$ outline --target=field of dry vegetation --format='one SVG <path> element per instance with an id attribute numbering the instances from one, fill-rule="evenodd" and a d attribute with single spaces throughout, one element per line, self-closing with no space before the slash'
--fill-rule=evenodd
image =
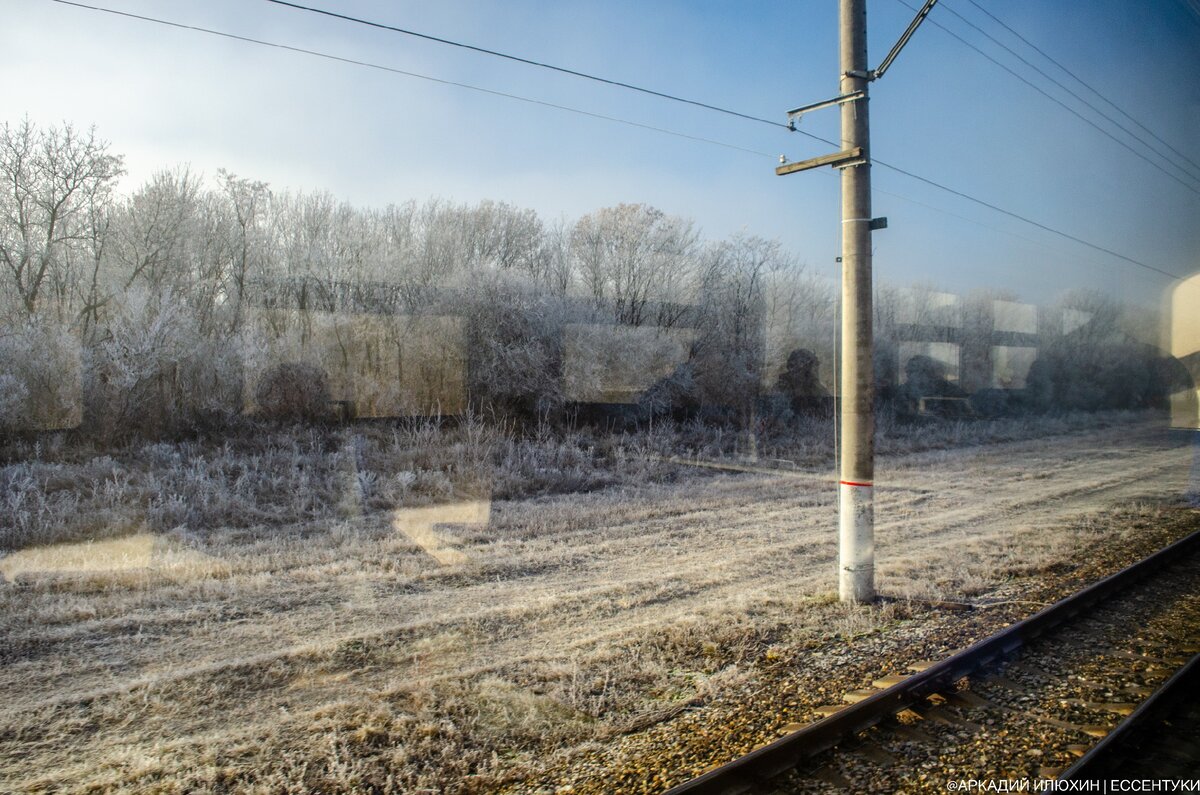
<path id="1" fill-rule="evenodd" d="M 1194 443 L 1145 414 L 1104 414 L 883 429 L 877 496 L 879 589 L 897 600 L 881 608 L 850 609 L 833 600 L 836 523 L 829 428 L 816 423 L 761 447 L 759 464 L 733 463 L 742 441 L 671 423 L 632 435 L 516 433 L 468 420 L 457 427 L 377 425 L 263 430 L 251 440 L 140 443 L 102 452 L 60 439 L 15 447 L 0 471 L 0 790 L 88 792 L 555 792 L 558 773 L 616 743 L 744 688 L 779 659 L 799 659 L 809 646 L 902 620 L 896 605 L 931 599 L 985 602 L 1016 583 L 1057 576 L 1097 546 L 1125 543 L 1137 531 L 1111 513 L 1118 504 L 1146 525 L 1197 488 Z M 734 464 L 730 469 L 693 466 L 671 457 Z"/>

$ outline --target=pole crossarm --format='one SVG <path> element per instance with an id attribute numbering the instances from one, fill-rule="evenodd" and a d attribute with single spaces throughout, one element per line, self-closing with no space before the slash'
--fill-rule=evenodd
<path id="1" fill-rule="evenodd" d="M 795 123 L 804 113 L 860 99 L 865 96 L 865 92 L 860 90 L 797 108 L 788 111 L 789 123 Z"/>
<path id="2" fill-rule="evenodd" d="M 875 80 L 881 78 L 927 16 L 938 0 L 927 0 L 924 4 L 900 38 L 878 67 L 869 73 L 869 80 Z"/>
<path id="3" fill-rule="evenodd" d="M 854 147 L 854 148 L 793 163 L 784 164 L 775 169 L 777 175 L 782 176 L 827 165 L 836 166 L 861 159 L 863 155 L 863 147 Z"/>

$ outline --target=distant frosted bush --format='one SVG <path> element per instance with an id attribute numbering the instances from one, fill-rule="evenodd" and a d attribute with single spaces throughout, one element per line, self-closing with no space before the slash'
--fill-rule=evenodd
<path id="1" fill-rule="evenodd" d="M 27 431 L 64 429 L 78 426 L 82 415 L 81 374 L 81 355 L 79 340 L 61 324 L 30 317 L 18 324 L 0 328 L 0 430 Z"/>
<path id="2" fill-rule="evenodd" d="M 268 369 L 259 381 L 255 394 L 255 400 L 261 416 L 267 419 L 291 422 L 321 420 L 329 417 L 332 397 L 327 377 L 323 369 L 311 364 L 299 362 L 288 362 Z"/>
<path id="3" fill-rule="evenodd" d="M 89 429 L 106 439 L 135 435 L 154 436 L 187 429 L 214 416 L 230 416 L 236 411 L 240 386 L 240 362 L 237 351 L 201 331 L 198 319 L 182 301 L 149 294 L 129 294 L 108 321 L 103 335 L 87 349 L 85 380 Z"/>
<path id="4" fill-rule="evenodd" d="M 17 430 L 20 426 L 29 392 L 22 380 L 8 373 L 0 373 L 0 431 Z"/>

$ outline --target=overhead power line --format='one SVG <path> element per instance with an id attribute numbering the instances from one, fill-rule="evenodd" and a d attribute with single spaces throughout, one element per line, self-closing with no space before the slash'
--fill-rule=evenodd
<path id="1" fill-rule="evenodd" d="M 873 163 L 982 206 L 1084 246 L 1120 259 L 1126 262 L 1176 280 L 1184 278 L 1177 274 L 1164 270 L 1090 242 L 1086 240 L 1041 223 L 1019 214 L 952 188 L 922 176 L 882 161 L 876 158 L 872 158 Z"/>
<path id="2" fill-rule="evenodd" d="M 620 118 L 504 92 L 399 69 L 374 63 L 197 26 L 87 4 L 70 0 L 51 0 L 60 4 L 114 15 L 179 29 L 208 34 L 223 38 L 282 50 L 420 79 L 559 110 L 748 153 L 774 160 L 777 156 L 766 152 Z M 1182 277 L 1090 242 L 912 172 L 872 157 L 873 163 L 943 191 L 1081 245 L 1109 255 L 1133 265 L 1178 280 Z M 841 148 L 837 142 L 808 132 L 798 130 L 802 135 L 836 148 Z"/>
<path id="3" fill-rule="evenodd" d="M 284 0 L 267 0 L 267 2 L 297 10 L 309 12 L 354 23 L 426 40 L 557 72 L 701 108 L 768 125 L 790 129 L 789 125 L 699 101 L 572 69 L 551 64 L 412 30 Z"/>
<path id="4" fill-rule="evenodd" d="M 1140 135 L 1060 81 L 1027 59 L 955 10 L 949 5 L 945 5 L 946 10 L 1030 68 L 1132 138 L 1137 141 L 1153 154 L 1174 165 L 1174 161 Z M 1186 168 L 1179 169 L 1192 179 L 1197 179 L 1197 175 Z M 983 9 L 973 0 L 969 0 L 978 8 Z M 992 15 L 984 10 L 985 14 L 994 19 Z M 1058 67 L 1066 71 L 1064 67 Z"/>
<path id="5" fill-rule="evenodd" d="M 779 156 L 770 153 L 729 143 L 574 107 L 432 76 L 375 63 L 217 30 L 68 0 L 51 0 L 56 3 L 139 20 L 169 27 L 203 33 L 237 41 L 308 55 L 342 63 L 368 68 L 469 90 L 539 106 L 546 107 L 655 132 L 774 159 Z"/>
<path id="6" fill-rule="evenodd" d="M 1022 241 L 1033 246 L 1053 253 L 1064 258 L 1071 258 L 1072 263 L 1094 267 L 1125 267 L 1121 265 L 1114 266 L 1110 263 L 1102 264 L 1094 260 L 1085 261 L 1074 259 L 1075 255 L 1068 253 L 1062 249 L 1051 246 L 1045 241 L 988 223 L 972 217 L 951 211 L 935 205 L 904 195 L 873 186 L 873 193 L 888 196 L 923 208 L 932 212 L 962 221 L 978 227 Z"/>
<path id="7" fill-rule="evenodd" d="M 986 208 L 1053 234 L 1065 239 L 1117 258 L 1131 264 L 1176 280 L 1184 278 L 1178 275 L 1143 262 L 1034 220 L 1022 215 L 910 171 L 883 161 L 872 155 L 870 161 L 872 165 L 877 165 Z M 840 145 L 831 140 L 816 136 L 811 136 L 820 141 L 835 147 Z M 909 197 L 898 196 L 904 200 Z"/>
<path id="8" fill-rule="evenodd" d="M 1200 190 L 1173 172 L 1168 170 L 1129 144 L 1122 140 L 1016 71 L 981 49 L 974 44 L 935 20 L 929 19 L 931 23 L 969 48 L 973 50 L 1040 94 L 1057 104 L 1085 123 L 1192 192 L 1200 196 Z M 914 7 L 904 0 L 895 0 L 900 4 L 915 11 Z"/>
<path id="9" fill-rule="evenodd" d="M 1072 71 L 974 0 L 966 0 L 1047 60 L 1143 130 L 1177 156 L 1200 170 L 1200 164 L 1185 155 L 1107 97 Z M 1200 20 L 1200 4 L 1193 0 L 1182 0 L 1192 12 L 1197 20 Z"/>
<path id="10" fill-rule="evenodd" d="M 707 103 L 555 65 L 412 30 L 283 0 L 266 0 L 274 4 L 414 37 L 464 49 L 613 86 L 680 103 L 787 130 L 823 143 L 830 143 L 828 140 L 799 129 L 795 125 L 774 121 Z M 60 3 L 66 0 L 53 0 Z"/>

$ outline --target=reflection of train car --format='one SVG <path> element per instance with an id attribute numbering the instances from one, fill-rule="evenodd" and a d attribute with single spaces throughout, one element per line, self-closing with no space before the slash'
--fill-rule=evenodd
<path id="1" fill-rule="evenodd" d="M 1181 365 L 1187 376 L 1182 372 L 1170 395 L 1171 421 L 1172 427 L 1181 428 L 1200 429 L 1200 349 L 1200 274 L 1196 274 L 1174 286 L 1169 295 L 1167 331 L 1169 352 Z"/>
<path id="2" fill-rule="evenodd" d="M 877 316 L 876 357 L 877 394 L 901 414 L 933 414 L 946 417 L 989 416 L 1035 411 L 1159 408 L 1166 406 L 1166 396 L 1180 366 L 1155 345 L 1147 344 L 1144 329 L 1135 328 L 1137 315 L 1127 315 L 1114 303 L 1097 302 L 1086 311 L 1079 308 L 1051 308 L 985 297 L 966 298 L 927 290 L 899 290 L 882 302 Z"/>
<path id="3" fill-rule="evenodd" d="M 914 313 L 916 319 L 897 323 L 900 383 L 904 384 L 908 361 L 912 356 L 925 355 L 941 364 L 947 380 L 969 394 L 985 390 L 1019 390 L 1025 387 L 1029 371 L 1044 337 L 1047 324 L 1037 306 L 1005 300 L 987 300 L 964 302 L 955 295 L 934 294 L 942 308 L 941 322 L 936 325 L 929 319 L 921 319 L 932 313 Z"/>
<path id="4" fill-rule="evenodd" d="M 647 391 L 671 376 L 693 354 L 695 306 L 657 303 L 647 307 L 647 315 L 670 318 L 675 327 L 631 326 L 604 322 L 527 324 L 520 318 L 484 314 L 450 315 L 464 304 L 452 290 L 430 290 L 414 303 L 431 308 L 413 313 L 414 298 L 400 285 L 380 283 L 317 283 L 307 278 L 255 284 L 261 288 L 246 336 L 242 403 L 248 413 L 258 412 L 257 392 L 265 384 L 273 394 L 275 380 L 306 372 L 323 375 L 333 413 L 348 417 L 457 416 L 474 406 L 530 418 L 563 400 L 573 412 L 636 416 Z M 591 301 L 578 301 L 577 316 L 596 315 Z M 293 364 L 286 377 L 278 370 Z"/>
<path id="5" fill-rule="evenodd" d="M 1011 401 L 1024 392 L 1034 362 L 1053 325 L 1048 313 L 1031 304 L 989 299 L 964 300 L 956 295 L 926 290 L 904 289 L 896 291 L 890 309 L 879 320 L 877 374 L 881 398 L 894 404 L 902 414 L 922 414 L 960 418 L 980 413 L 993 414 L 1007 410 Z"/>

